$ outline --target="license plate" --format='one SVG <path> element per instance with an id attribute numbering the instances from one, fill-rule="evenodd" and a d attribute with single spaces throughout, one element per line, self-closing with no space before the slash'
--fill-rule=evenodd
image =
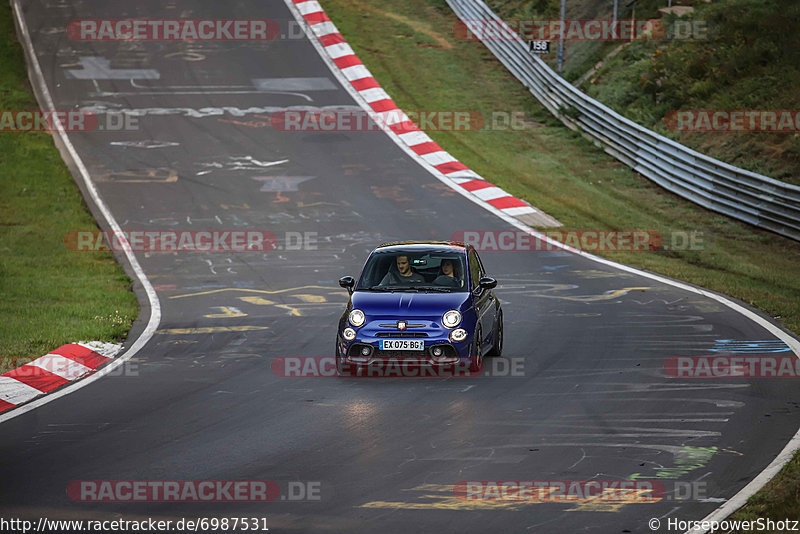
<path id="1" fill-rule="evenodd" d="M 419 351 L 424 350 L 424 340 L 404 339 L 388 339 L 386 340 L 380 340 L 379 346 L 380 350 L 396 350 Z"/>

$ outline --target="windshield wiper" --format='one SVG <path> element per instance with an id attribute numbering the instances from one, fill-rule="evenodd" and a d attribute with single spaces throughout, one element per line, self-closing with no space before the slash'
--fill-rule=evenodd
<path id="1" fill-rule="evenodd" d="M 441 286 L 426 286 L 422 287 L 419 287 L 418 289 L 435 291 L 440 292 L 452 292 L 452 288 Z"/>
<path id="2" fill-rule="evenodd" d="M 359 288 L 356 290 L 374 291 L 378 291 L 385 292 L 392 291 L 392 289 L 386 286 L 372 286 L 370 287 Z"/>
<path id="3" fill-rule="evenodd" d="M 387 290 L 394 291 L 410 291 L 419 292 L 419 288 L 412 286 L 384 286 Z"/>

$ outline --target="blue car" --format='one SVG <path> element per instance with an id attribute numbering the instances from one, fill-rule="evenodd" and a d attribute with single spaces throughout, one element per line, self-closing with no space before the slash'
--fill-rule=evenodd
<path id="1" fill-rule="evenodd" d="M 349 275 L 340 279 L 338 283 L 349 291 L 350 297 L 347 307 L 339 322 L 336 344 L 336 361 L 339 374 L 347 374 L 361 366 L 379 365 L 397 359 L 405 365 L 432 366 L 461 366 L 473 372 L 482 370 L 484 355 L 500 356 L 503 343 L 503 316 L 500 303 L 495 294 L 496 280 L 487 276 L 474 246 L 453 242 L 399 242 L 380 245 L 369 255 L 358 281 Z"/>

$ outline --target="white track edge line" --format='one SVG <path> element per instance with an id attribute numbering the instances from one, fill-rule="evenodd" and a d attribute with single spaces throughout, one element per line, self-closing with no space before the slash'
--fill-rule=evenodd
<path id="1" fill-rule="evenodd" d="M 644 271 L 572 248 L 541 233 L 511 216 L 476 198 L 418 156 L 392 131 L 386 127 L 382 127 L 383 131 L 406 153 L 437 178 L 476 204 L 491 212 L 510 224 L 555 246 L 617 269 L 625 271 L 710 298 L 743 315 L 786 343 L 800 359 L 800 342 L 770 322 L 748 309 L 718 294 L 652 273 Z M 726 517 L 745 504 L 747 500 L 776 475 L 800 447 L 800 428 L 782 451 L 762 472 L 724 504 L 709 514 L 703 521 L 717 520 Z M 356 102 L 375 119 L 374 112 L 345 77 L 341 74 L 340 70 L 325 52 L 323 47 L 307 22 L 298 11 L 292 0 L 284 0 L 290 11 L 303 29 L 309 40 L 335 77 Z M 706 534 L 708 529 L 689 530 L 684 534 Z"/>
<path id="2" fill-rule="evenodd" d="M 47 394 L 37 399 L 13 409 L 0 417 L 1 423 L 31 411 L 47 403 L 71 393 L 89 384 L 110 373 L 135 355 L 153 336 L 161 320 L 161 311 L 160 302 L 154 289 L 132 251 L 125 249 L 125 255 L 131 267 L 146 293 L 150 306 L 150 318 L 145 328 L 128 350 L 98 371 L 51 394 Z M 47 109 L 55 113 L 55 107 L 40 66 L 22 11 L 20 0 L 12 0 L 15 20 L 28 61 L 28 66 L 33 70 L 31 83 L 38 86 Z M 83 180 L 85 186 L 92 200 L 103 215 L 112 231 L 121 233 L 121 228 L 112 214 L 101 198 L 82 160 L 63 129 L 58 129 L 59 138 L 70 155 Z"/>

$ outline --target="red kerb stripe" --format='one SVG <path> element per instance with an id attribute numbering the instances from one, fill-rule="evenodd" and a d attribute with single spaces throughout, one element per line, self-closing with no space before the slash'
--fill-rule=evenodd
<path id="1" fill-rule="evenodd" d="M 469 168 L 463 164 L 457 161 L 452 161 L 454 162 L 450 162 L 434 166 L 436 169 L 444 174 L 455 172 L 462 170 L 469 170 Z"/>
<path id="2" fill-rule="evenodd" d="M 320 11 L 321 12 L 315 12 L 304 15 L 304 19 L 308 22 L 309 25 L 312 25 L 324 22 L 330 22 L 330 20 L 324 12 Z"/>
<path id="3" fill-rule="evenodd" d="M 53 390 L 70 381 L 45 369 L 27 364 L 21 367 L 3 374 L 2 376 L 9 377 L 36 389 L 43 392 L 48 392 Z"/>
<path id="4" fill-rule="evenodd" d="M 95 352 L 87 348 L 77 344 L 69 344 L 58 348 L 51 352 L 52 353 L 60 355 L 82 364 L 90 368 L 95 369 L 110 359 Z"/>
<path id="5" fill-rule="evenodd" d="M 475 179 L 467 182 L 461 183 L 460 186 L 469 191 L 474 191 L 482 189 L 489 187 L 494 187 L 492 184 L 484 180 Z"/>
<path id="6" fill-rule="evenodd" d="M 351 54 L 337 58 L 333 60 L 339 69 L 343 69 L 357 65 L 363 65 L 363 63 L 359 60 L 357 56 Z"/>
<path id="7" fill-rule="evenodd" d="M 436 143 L 432 141 L 430 142 L 426 142 L 411 146 L 410 147 L 413 151 L 419 155 L 422 155 L 434 152 L 444 150 Z"/>
<path id="8" fill-rule="evenodd" d="M 320 43 L 325 47 L 337 44 L 345 43 L 346 41 L 340 33 L 332 33 L 319 37 Z"/>
<path id="9" fill-rule="evenodd" d="M 376 88 L 380 88 L 380 84 L 372 76 L 367 77 L 351 81 L 351 85 L 358 91 L 362 91 L 368 89 Z"/>
<path id="10" fill-rule="evenodd" d="M 529 206 L 523 201 L 512 196 L 505 197 L 501 197 L 491 200 L 486 201 L 493 206 L 499 209 L 503 209 L 517 207 L 525 207 Z"/>

